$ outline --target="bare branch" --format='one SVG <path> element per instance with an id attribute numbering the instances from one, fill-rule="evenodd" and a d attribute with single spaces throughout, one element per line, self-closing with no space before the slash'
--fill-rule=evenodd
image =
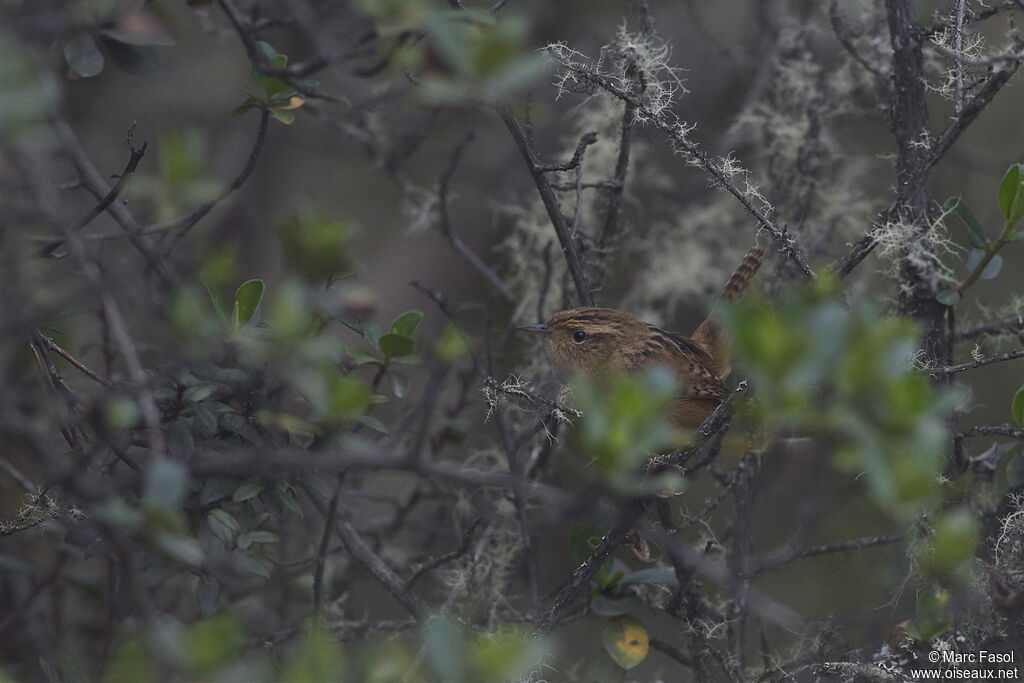
<path id="1" fill-rule="evenodd" d="M 449 205 L 450 184 L 466 149 L 473 139 L 472 133 L 466 135 L 453 151 L 446 169 L 439 180 L 438 199 L 439 222 L 441 231 L 452 247 L 466 262 L 481 274 L 488 283 L 492 285 L 502 298 L 509 302 L 515 302 L 515 296 L 494 270 L 481 260 L 460 238 L 454 231 L 452 224 Z"/>
<path id="2" fill-rule="evenodd" d="M 984 336 L 1013 335 L 1024 334 L 1024 316 L 1017 315 L 999 320 L 968 325 L 956 329 L 955 337 L 957 341 L 964 341 Z"/>
<path id="3" fill-rule="evenodd" d="M 418 621 L 428 616 L 429 609 L 426 603 L 410 591 L 401 579 L 366 543 L 355 529 L 347 511 L 341 509 L 336 529 L 341 539 L 351 556 L 363 565 L 386 590 Z"/>
<path id="4" fill-rule="evenodd" d="M 500 113 L 520 152 L 534 181 L 560 244 L 581 305 L 590 306 L 594 305 L 594 299 L 586 277 L 578 247 L 563 216 L 560 205 L 522 125 L 509 108 L 502 107 Z"/>
<path id="5" fill-rule="evenodd" d="M 979 425 L 964 430 L 957 435 L 962 438 L 976 436 L 1006 436 L 1018 439 L 1024 439 L 1024 429 L 1014 427 L 1010 425 Z"/>
<path id="6" fill-rule="evenodd" d="M 747 196 L 730 179 L 719 164 L 713 162 L 705 151 L 686 137 L 681 131 L 682 124 L 674 114 L 662 115 L 655 113 L 639 97 L 623 90 L 602 74 L 571 61 L 561 61 L 562 66 L 586 81 L 590 82 L 630 105 L 642 116 L 642 120 L 649 122 L 664 133 L 682 150 L 741 203 L 744 208 L 777 243 L 780 251 L 795 264 L 804 275 L 813 279 L 815 273 L 807 263 L 802 250 L 785 228 L 779 228 L 763 210 L 755 206 Z"/>
<path id="7" fill-rule="evenodd" d="M 939 376 L 957 373 L 997 363 L 1024 357 L 1024 350 L 1020 350 L 978 360 L 958 365 L 930 368 L 925 369 L 931 376 Z"/>
<path id="8" fill-rule="evenodd" d="M 142 147 L 136 148 L 132 143 L 132 133 L 136 124 L 133 122 L 128 134 L 130 157 L 113 188 L 110 189 L 100 202 L 91 209 L 70 229 L 74 232 L 79 232 L 94 219 L 107 210 L 121 193 L 136 170 L 139 163 L 145 154 L 147 143 L 143 142 Z M 40 251 L 40 255 L 45 256 L 51 255 L 66 242 L 66 238 L 61 238 L 50 243 Z"/>

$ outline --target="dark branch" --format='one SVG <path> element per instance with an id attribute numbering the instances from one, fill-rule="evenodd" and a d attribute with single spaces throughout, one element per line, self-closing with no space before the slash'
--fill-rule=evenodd
<path id="1" fill-rule="evenodd" d="M 91 209 L 70 229 L 74 232 L 79 232 L 93 220 L 108 209 L 121 193 L 136 170 L 146 151 L 147 143 L 143 142 L 142 146 L 137 148 L 132 143 L 132 133 L 135 127 L 133 122 L 128 134 L 128 141 L 130 153 L 130 158 L 115 184 L 106 194 L 100 202 Z M 59 248 L 65 244 L 67 237 L 54 241 L 44 247 L 40 252 L 40 256 L 50 256 Z"/>
<path id="2" fill-rule="evenodd" d="M 560 205 L 552 187 L 539 163 L 535 150 L 520 122 L 508 108 L 501 108 L 500 113 L 520 152 L 534 181 L 560 244 L 581 305 L 590 306 L 594 305 L 594 299 L 587 280 L 580 256 L 578 247 L 563 216 Z"/>
<path id="3" fill-rule="evenodd" d="M 926 371 L 933 376 L 946 375 L 965 371 L 997 363 L 1024 357 L 1024 350 L 1010 352 L 958 365 L 947 366 L 932 368 L 927 368 Z"/>

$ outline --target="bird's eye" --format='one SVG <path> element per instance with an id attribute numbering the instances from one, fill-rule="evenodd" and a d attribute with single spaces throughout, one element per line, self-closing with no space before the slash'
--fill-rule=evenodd
<path id="1" fill-rule="evenodd" d="M 578 343 L 582 343 L 586 339 L 587 335 L 586 331 L 580 330 L 576 330 L 573 334 L 573 338 L 574 342 Z"/>

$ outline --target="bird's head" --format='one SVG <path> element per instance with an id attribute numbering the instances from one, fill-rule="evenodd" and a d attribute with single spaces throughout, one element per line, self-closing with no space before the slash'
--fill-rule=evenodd
<path id="1" fill-rule="evenodd" d="M 541 335 L 545 349 L 553 363 L 560 373 L 567 374 L 578 372 L 591 377 L 598 377 L 610 371 L 619 372 L 623 370 L 623 353 L 647 335 L 647 326 L 628 313 L 606 308 L 582 307 L 556 313 L 545 323 L 522 325 L 517 329 Z"/>

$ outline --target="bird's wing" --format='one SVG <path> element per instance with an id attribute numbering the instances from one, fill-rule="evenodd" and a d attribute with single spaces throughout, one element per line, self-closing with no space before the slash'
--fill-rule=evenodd
<path id="1" fill-rule="evenodd" d="M 649 325 L 649 334 L 641 347 L 632 353 L 625 363 L 628 369 L 637 371 L 658 365 L 663 365 L 675 371 L 681 383 L 680 400 L 709 400 L 720 402 L 726 397 L 727 393 L 722 379 L 712 370 L 714 359 L 703 347 L 686 337 Z"/>

